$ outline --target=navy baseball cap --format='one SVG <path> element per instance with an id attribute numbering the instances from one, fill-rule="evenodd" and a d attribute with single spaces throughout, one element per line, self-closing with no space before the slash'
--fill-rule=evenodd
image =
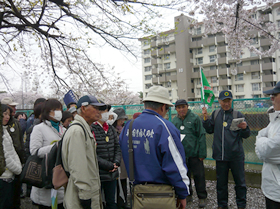
<path id="1" fill-rule="evenodd" d="M 106 110 L 106 104 L 103 103 L 95 97 L 91 95 L 86 95 L 84 96 L 79 99 L 77 104 L 77 108 L 80 108 L 82 106 L 92 105 L 94 106 L 105 107 Z"/>
<path id="2" fill-rule="evenodd" d="M 179 105 L 188 105 L 187 101 L 184 99 L 180 99 L 176 101 L 175 106 L 176 107 Z"/>
<path id="3" fill-rule="evenodd" d="M 232 93 L 230 91 L 226 90 L 222 91 L 221 91 L 219 95 L 219 99 L 222 100 L 224 100 L 228 98 L 232 99 Z"/>
<path id="4" fill-rule="evenodd" d="M 264 94 L 268 94 L 271 95 L 280 93 L 280 80 L 273 89 L 265 91 L 263 91 Z"/>

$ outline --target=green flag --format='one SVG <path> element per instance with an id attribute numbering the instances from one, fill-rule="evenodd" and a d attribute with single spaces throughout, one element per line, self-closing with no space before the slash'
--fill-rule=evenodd
<path id="1" fill-rule="evenodd" d="M 211 106 L 215 98 L 215 96 L 202 70 L 202 68 L 200 68 L 201 76 L 201 100 L 202 102 Z"/>

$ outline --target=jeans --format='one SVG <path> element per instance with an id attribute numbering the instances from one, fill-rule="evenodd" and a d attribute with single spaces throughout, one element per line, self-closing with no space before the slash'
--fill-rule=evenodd
<path id="1" fill-rule="evenodd" d="M 190 158 L 186 159 L 188 171 L 187 175 L 188 175 L 190 182 L 189 188 L 190 192 L 190 196 L 191 194 L 192 196 L 193 192 L 191 181 L 191 175 L 192 173 L 193 177 L 195 184 L 196 191 L 199 199 L 206 199 L 207 197 L 206 187 L 205 180 L 205 174 L 203 161 L 200 161 L 198 157 L 188 157 Z"/>
<path id="2" fill-rule="evenodd" d="M 239 160 L 235 161 L 216 161 L 216 165 L 217 185 L 217 191 L 218 207 L 227 207 L 228 201 L 228 179 L 229 169 L 231 169 L 232 175 L 235 182 L 236 202 L 238 207 L 241 208 L 245 208 L 246 206 L 246 194 L 247 190 L 245 180 L 244 160 Z"/>
<path id="3" fill-rule="evenodd" d="M 115 201 L 115 194 L 117 183 L 116 185 L 117 181 L 115 180 L 111 181 L 105 181 L 101 182 L 101 187 L 104 191 L 106 205 L 105 209 L 117 209 L 117 205 Z"/>

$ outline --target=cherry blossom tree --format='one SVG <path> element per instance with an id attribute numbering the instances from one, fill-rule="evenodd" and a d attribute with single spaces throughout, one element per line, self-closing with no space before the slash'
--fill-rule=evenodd
<path id="1" fill-rule="evenodd" d="M 265 21 L 265 15 L 271 13 L 272 8 L 280 5 L 275 4 L 276 0 L 212 0 L 208 1 L 200 0 L 189 0 L 191 6 L 192 4 L 192 9 L 186 8 L 184 7 L 180 9 L 184 10 L 187 9 L 188 14 L 196 18 L 199 14 L 203 17 L 202 21 L 205 27 L 205 35 L 210 34 L 223 33 L 227 40 L 232 57 L 239 60 L 243 53 L 243 48 L 247 48 L 251 51 L 259 55 L 264 56 L 270 55 L 280 48 L 277 32 L 278 29 L 274 22 Z M 267 48 L 256 48 L 252 43 L 257 34 L 251 31 L 256 31 L 260 33 L 261 38 L 267 38 L 271 41 L 271 46 Z M 198 27 L 198 21 L 194 21 L 195 27 Z"/>

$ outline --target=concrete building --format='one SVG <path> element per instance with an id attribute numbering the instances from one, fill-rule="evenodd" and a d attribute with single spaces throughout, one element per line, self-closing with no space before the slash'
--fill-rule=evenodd
<path id="1" fill-rule="evenodd" d="M 242 62 L 238 64 L 237 60 L 232 59 L 227 46 L 227 41 L 223 34 L 209 34 L 207 38 L 203 37 L 204 29 L 203 22 L 196 30 L 191 23 L 192 18 L 181 15 L 174 18 L 176 29 L 159 33 L 158 35 L 139 39 L 141 41 L 142 55 L 143 97 L 145 97 L 149 88 L 153 85 L 161 85 L 169 89 L 170 101 L 174 102 L 178 99 L 184 98 L 190 101 L 199 101 L 201 98 L 201 88 L 199 67 L 201 66 L 217 98 L 220 91 L 228 89 L 232 91 L 234 98 L 251 98 L 264 97 L 262 92 L 273 87 L 280 79 L 280 52 L 278 49 L 273 55 L 265 57 L 256 55 L 245 48 L 245 53 L 242 57 Z M 265 11 L 259 10 L 255 17 L 263 16 L 266 21 L 275 22 L 280 30 L 280 10 L 278 10 L 280 3 L 276 3 L 273 8 Z M 253 44 L 258 48 L 267 50 L 270 46 L 269 40 L 260 36 L 259 32 L 257 30 L 250 32 L 257 35 Z M 280 38 L 280 33 L 273 35 Z"/>

